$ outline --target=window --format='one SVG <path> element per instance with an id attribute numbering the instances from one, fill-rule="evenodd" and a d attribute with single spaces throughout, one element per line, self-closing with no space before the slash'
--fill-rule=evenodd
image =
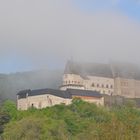
<path id="1" fill-rule="evenodd" d="M 99 87 L 99 84 L 97 84 L 97 87 Z"/>
<path id="2" fill-rule="evenodd" d="M 110 85 L 110 88 L 113 88 L 113 85 Z"/>
<path id="3" fill-rule="evenodd" d="M 104 88 L 104 85 L 102 83 L 102 88 Z"/>
<path id="4" fill-rule="evenodd" d="M 43 107 L 42 106 L 42 103 L 40 101 L 39 103 L 39 108 Z"/>
<path id="5" fill-rule="evenodd" d="M 108 85 L 106 85 L 106 88 L 108 88 Z"/>
<path id="6" fill-rule="evenodd" d="M 128 82 L 121 82 L 121 86 L 128 86 Z"/>
<path id="7" fill-rule="evenodd" d="M 32 109 L 34 106 L 33 102 L 31 105 Z"/>
<path id="8" fill-rule="evenodd" d="M 93 82 L 91 86 L 94 87 L 95 86 Z"/>

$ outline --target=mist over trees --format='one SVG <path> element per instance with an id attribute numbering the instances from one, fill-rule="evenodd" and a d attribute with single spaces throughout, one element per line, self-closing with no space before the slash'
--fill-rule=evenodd
<path id="1" fill-rule="evenodd" d="M 6 99 L 9 99 L 16 100 L 16 95 L 20 90 L 27 89 L 31 89 L 48 88 L 58 88 L 61 84 L 62 80 L 63 70 L 49 70 L 43 69 L 45 70 L 39 70 L 27 72 L 20 72 L 12 74 L 0 74 L 0 100 L 2 101 Z"/>

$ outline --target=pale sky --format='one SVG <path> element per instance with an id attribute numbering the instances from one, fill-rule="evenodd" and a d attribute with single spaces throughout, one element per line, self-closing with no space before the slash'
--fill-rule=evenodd
<path id="1" fill-rule="evenodd" d="M 101 62 L 106 63 L 110 60 L 115 60 L 136 63 L 140 65 L 140 4 L 139 0 L 0 0 L 0 73 L 5 73 L 29 70 L 42 68 L 59 69 L 63 68 L 67 60 L 71 58 L 76 61 Z"/>

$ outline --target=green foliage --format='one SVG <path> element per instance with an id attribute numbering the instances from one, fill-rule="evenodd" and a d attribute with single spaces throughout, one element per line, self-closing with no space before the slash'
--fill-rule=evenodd
<path id="1" fill-rule="evenodd" d="M 16 119 L 17 114 L 17 110 L 16 105 L 13 101 L 7 100 L 7 102 L 6 100 L 2 106 L 2 111 L 8 114 L 9 114 L 10 118 L 12 119 Z"/>
<path id="2" fill-rule="evenodd" d="M 10 116 L 6 113 L 5 113 L 0 110 L 0 135 L 3 133 L 4 125 L 9 122 L 10 118 Z"/>
<path id="3" fill-rule="evenodd" d="M 54 106 L 39 110 L 35 109 L 30 109 L 26 111 L 17 111 L 14 104 L 8 101 L 4 104 L 3 109 L 6 112 L 11 116 L 11 121 L 5 125 L 4 132 L 2 136 L 4 140 L 140 140 L 140 110 L 132 106 L 127 104 L 123 106 L 115 106 L 109 109 L 104 107 L 98 107 L 94 104 L 87 103 L 79 99 L 74 99 L 71 105 L 67 106 L 63 104 Z"/>

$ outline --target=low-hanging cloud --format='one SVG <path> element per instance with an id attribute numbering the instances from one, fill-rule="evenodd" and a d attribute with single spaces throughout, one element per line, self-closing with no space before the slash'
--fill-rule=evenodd
<path id="1" fill-rule="evenodd" d="M 15 0 L 6 0 L 0 2 L 0 15 L 1 19 L 0 26 L 0 57 L 7 56 L 8 57 L 10 51 L 15 56 L 18 52 L 18 57 L 22 57 L 22 58 L 31 62 L 33 66 L 40 66 L 40 64 L 44 65 L 51 62 L 54 63 L 60 62 L 64 62 L 72 56 L 74 60 L 106 62 L 111 59 L 126 61 L 135 62 L 139 64 L 140 40 L 139 41 L 140 29 L 140 25 L 138 21 L 135 21 L 124 15 L 120 11 L 114 10 L 89 12 L 85 12 L 74 6 L 74 1 L 67 0 L 40 0 L 42 1 L 34 0 L 23 1 Z"/>

